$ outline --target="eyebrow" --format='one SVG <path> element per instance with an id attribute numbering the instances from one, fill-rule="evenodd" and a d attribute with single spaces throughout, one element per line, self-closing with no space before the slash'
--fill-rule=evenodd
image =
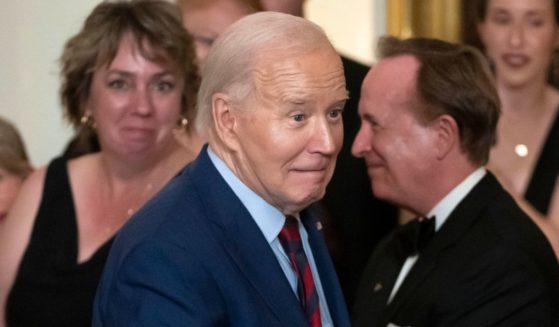
<path id="1" fill-rule="evenodd" d="M 527 16 L 539 16 L 546 15 L 544 14 L 548 11 L 541 9 L 534 9 L 527 12 Z"/>
<path id="2" fill-rule="evenodd" d="M 111 69 L 107 70 L 107 75 L 110 75 L 114 74 L 127 77 L 135 77 L 137 74 L 133 72 L 120 69 Z M 175 74 L 170 70 L 163 70 L 163 71 L 153 74 L 152 77 L 159 78 L 161 78 L 167 76 L 173 76 L 174 78 Z"/>
<path id="3" fill-rule="evenodd" d="M 548 11 L 544 9 L 531 9 L 527 11 L 527 15 L 529 16 L 540 15 L 544 14 Z M 494 7 L 491 11 L 495 12 L 496 13 L 512 13 L 510 12 L 512 11 L 505 7 Z"/>
<path id="4" fill-rule="evenodd" d="M 365 113 L 361 115 L 362 119 L 372 123 L 378 124 L 379 123 L 378 120 L 375 115 L 373 115 L 369 113 Z"/>

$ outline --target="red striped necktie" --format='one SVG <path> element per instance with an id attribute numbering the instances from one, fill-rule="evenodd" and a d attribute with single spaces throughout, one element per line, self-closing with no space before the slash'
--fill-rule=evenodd
<path id="1" fill-rule="evenodd" d="M 304 251 L 298 227 L 298 222 L 296 218 L 292 216 L 286 216 L 285 224 L 278 237 L 290 261 L 292 267 L 297 277 L 297 291 L 300 303 L 311 327 L 321 327 L 321 321 L 318 294 L 313 279 L 311 269 Z"/>

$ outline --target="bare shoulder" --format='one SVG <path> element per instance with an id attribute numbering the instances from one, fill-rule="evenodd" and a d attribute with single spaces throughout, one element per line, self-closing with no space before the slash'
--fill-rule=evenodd
<path id="1" fill-rule="evenodd" d="M 99 164 L 100 157 L 100 153 L 92 153 L 94 154 L 89 154 L 81 156 L 77 158 L 72 159 L 68 161 L 68 170 L 70 175 L 75 174 L 81 174 L 85 173 L 89 171 L 94 167 Z"/>

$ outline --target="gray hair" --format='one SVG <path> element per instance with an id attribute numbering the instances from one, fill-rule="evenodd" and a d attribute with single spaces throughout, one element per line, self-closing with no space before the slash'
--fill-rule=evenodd
<path id="1" fill-rule="evenodd" d="M 219 92 L 224 92 L 231 96 L 232 101 L 238 103 L 247 97 L 253 89 L 252 74 L 263 59 L 285 54 L 288 50 L 290 55 L 298 55 L 308 53 L 321 48 L 328 47 L 333 48 L 322 28 L 315 24 L 303 18 L 276 12 L 259 12 L 245 17 L 236 22 L 220 35 L 212 47 L 206 61 L 202 74 L 202 82 L 198 93 L 197 128 L 201 131 L 206 130 L 211 122 L 212 96 Z"/>

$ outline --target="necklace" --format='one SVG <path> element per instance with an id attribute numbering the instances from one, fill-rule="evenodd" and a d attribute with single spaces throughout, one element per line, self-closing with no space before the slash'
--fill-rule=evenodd
<path id="1" fill-rule="evenodd" d="M 140 194 L 140 198 L 132 205 L 130 205 L 126 211 L 127 216 L 131 216 L 136 212 L 135 208 L 143 206 L 143 205 L 147 199 L 151 196 L 151 192 L 153 188 L 153 184 L 149 182 L 146 186 L 145 190 Z"/>
<path id="2" fill-rule="evenodd" d="M 514 150 L 515 154 L 519 157 L 525 157 L 527 156 L 529 152 L 528 148 L 525 144 L 519 143 L 514 146 Z"/>

